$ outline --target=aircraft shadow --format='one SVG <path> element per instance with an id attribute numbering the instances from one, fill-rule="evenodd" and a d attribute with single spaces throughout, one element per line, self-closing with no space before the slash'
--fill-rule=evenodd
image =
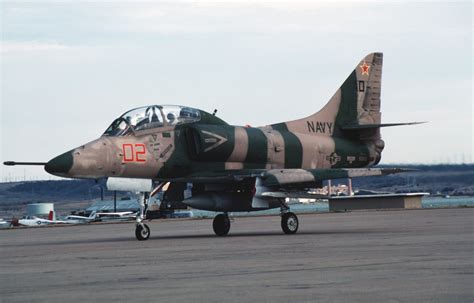
<path id="1" fill-rule="evenodd" d="M 349 234 L 374 233 L 378 232 L 373 230 L 345 230 L 331 231 L 299 231 L 293 235 L 287 235 L 280 231 L 265 232 L 261 232 L 257 231 L 253 232 L 230 233 L 224 237 L 219 237 L 214 234 L 187 235 L 158 235 L 154 236 L 153 233 L 150 237 L 148 241 L 152 240 L 175 239 L 203 239 L 212 238 L 222 240 L 233 238 L 256 237 L 260 237 L 264 236 L 269 237 L 298 237 L 310 235 L 326 235 Z"/>
<path id="2" fill-rule="evenodd" d="M 284 235 L 281 231 L 261 232 L 257 231 L 253 232 L 230 233 L 227 237 L 219 237 L 212 233 L 200 234 L 195 234 L 191 235 L 187 234 L 161 235 L 152 232 L 150 238 L 146 241 L 140 242 L 136 240 L 132 232 L 129 234 L 123 235 L 119 237 L 96 239 L 85 239 L 77 240 L 71 239 L 63 241 L 43 241 L 40 243 L 22 243 L 18 245 L 22 247 L 29 246 L 71 245 L 80 244 L 110 243 L 129 242 L 146 243 L 152 241 L 178 240 L 189 239 L 212 239 L 216 241 L 226 241 L 235 238 L 269 237 L 296 238 L 305 237 L 309 235 L 317 236 L 332 235 L 365 234 L 380 233 L 381 231 L 370 229 L 360 229 L 356 230 L 352 229 L 350 230 L 323 230 L 311 231 L 305 230 L 293 235 Z M 388 231 L 382 231 L 385 233 Z"/>

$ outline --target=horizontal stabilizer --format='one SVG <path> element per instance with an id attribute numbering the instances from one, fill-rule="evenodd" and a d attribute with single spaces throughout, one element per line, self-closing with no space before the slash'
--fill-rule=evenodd
<path id="1" fill-rule="evenodd" d="M 372 124 L 355 124 L 343 126 L 340 128 L 343 130 L 359 130 L 370 129 L 374 129 L 382 127 L 402 126 L 410 125 L 414 125 L 426 123 L 428 122 L 408 122 L 406 123 L 392 123 Z"/>

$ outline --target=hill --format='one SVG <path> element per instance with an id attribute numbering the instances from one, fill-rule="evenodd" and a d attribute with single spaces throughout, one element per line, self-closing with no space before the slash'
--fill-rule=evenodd
<path id="1" fill-rule="evenodd" d="M 18 216 L 24 213 L 27 203 L 54 202 L 56 210 L 61 213 L 84 208 L 91 204 L 91 200 L 100 199 L 102 194 L 104 198 L 112 198 L 113 193 L 106 190 L 105 180 L 96 181 L 92 180 L 61 180 L 57 181 L 39 181 L 4 183 L 0 183 L 0 217 Z M 403 167 L 417 170 L 413 172 L 381 177 L 365 177 L 353 179 L 353 188 L 387 192 L 428 192 L 432 194 L 454 195 L 465 195 L 474 196 L 474 164 L 467 165 L 401 165 L 379 166 L 380 167 Z M 129 196 L 129 193 L 120 193 L 118 197 Z M 346 180 L 337 180 L 333 183 L 344 182 Z"/>

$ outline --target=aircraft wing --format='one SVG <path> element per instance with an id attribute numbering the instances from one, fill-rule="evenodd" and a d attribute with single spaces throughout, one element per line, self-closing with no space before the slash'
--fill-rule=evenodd
<path id="1" fill-rule="evenodd" d="M 317 184 L 324 180 L 350 178 L 368 176 L 381 176 L 391 174 L 414 171 L 412 169 L 396 168 L 355 168 L 353 169 L 272 169 L 268 170 L 262 169 L 246 169 L 242 170 L 203 172 L 194 174 L 183 180 L 173 180 L 176 181 L 213 182 L 234 182 L 249 178 L 258 178 L 262 186 L 269 187 L 309 187 Z"/>
<path id="2" fill-rule="evenodd" d="M 252 208 L 268 208 L 271 203 L 289 197 L 293 194 L 297 194 L 302 192 L 306 192 L 307 188 L 313 188 L 322 186 L 323 180 L 370 176 L 380 176 L 397 173 L 408 172 L 414 170 L 399 168 L 358 168 L 356 169 L 280 169 L 258 170 L 242 170 L 224 171 L 202 172 L 191 177 L 181 180 L 181 182 L 197 182 L 217 185 L 220 183 L 233 183 L 241 181 L 245 183 L 249 186 L 253 187 L 253 197 L 251 202 Z M 311 197 L 317 198 L 318 194 Z"/>
<path id="3" fill-rule="evenodd" d="M 347 178 L 369 176 L 379 176 L 410 171 L 411 170 L 396 168 L 359 168 L 357 169 L 312 169 L 308 170 L 300 169 L 276 169 L 268 170 L 259 177 L 256 178 L 255 187 L 255 196 L 252 202 L 252 206 L 257 206 L 263 203 L 268 199 L 282 199 L 288 197 L 293 193 L 298 192 L 301 198 L 301 192 L 306 192 L 307 188 L 322 186 L 322 180 Z M 315 199 L 318 195 L 313 196 Z"/>

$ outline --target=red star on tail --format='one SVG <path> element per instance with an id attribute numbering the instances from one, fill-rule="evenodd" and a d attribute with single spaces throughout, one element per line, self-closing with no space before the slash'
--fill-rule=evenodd
<path id="1" fill-rule="evenodd" d="M 367 65 L 365 61 L 364 61 L 362 65 L 360 65 L 361 71 L 362 71 L 362 75 L 369 75 L 369 71 L 370 65 Z"/>

